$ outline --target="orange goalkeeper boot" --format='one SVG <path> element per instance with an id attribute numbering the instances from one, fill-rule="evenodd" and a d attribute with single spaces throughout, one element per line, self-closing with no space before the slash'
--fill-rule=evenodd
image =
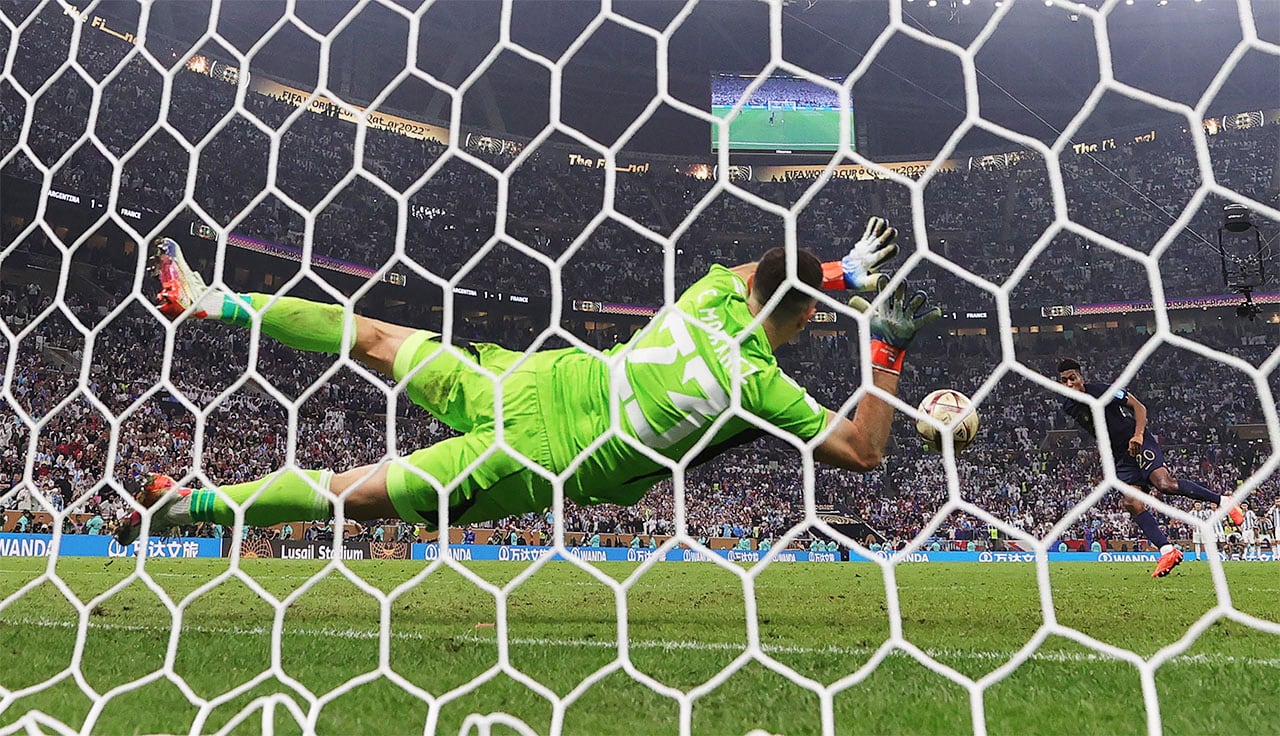
<path id="1" fill-rule="evenodd" d="M 148 258 L 148 266 L 151 273 L 160 279 L 161 289 L 155 300 L 161 312 L 171 318 L 176 318 L 195 305 L 208 288 L 200 274 L 188 265 L 177 242 L 170 238 L 161 237 L 152 242 L 152 250 Z M 197 308 L 193 314 L 198 318 L 204 318 L 208 316 L 205 310 Z"/>
<path id="2" fill-rule="evenodd" d="M 152 509 L 153 528 L 161 529 L 188 522 L 167 513 L 180 505 L 185 512 L 192 489 L 178 487 L 176 481 L 167 475 L 153 474 L 138 488 L 130 490 L 134 500 L 145 508 Z M 143 519 L 141 512 L 133 510 L 127 520 L 119 524 L 114 535 L 117 542 L 122 546 L 127 546 L 137 540 L 141 533 Z"/>

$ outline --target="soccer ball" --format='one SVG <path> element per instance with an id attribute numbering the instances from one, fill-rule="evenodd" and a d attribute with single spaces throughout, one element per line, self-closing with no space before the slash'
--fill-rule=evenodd
<path id="1" fill-rule="evenodd" d="M 938 389 L 927 395 L 918 406 L 919 411 L 939 422 L 951 425 L 954 439 L 954 447 L 957 452 L 965 449 L 975 439 L 979 429 L 979 418 L 976 410 L 970 410 L 971 402 L 969 398 L 960 392 L 950 389 Z M 932 451 L 941 451 L 943 442 L 940 432 L 924 420 L 918 420 L 916 426 L 917 430 L 924 442 L 926 448 Z"/>

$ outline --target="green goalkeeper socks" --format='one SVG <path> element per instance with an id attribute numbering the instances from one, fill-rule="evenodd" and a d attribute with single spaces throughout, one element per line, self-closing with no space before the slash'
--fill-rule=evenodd
<path id="1" fill-rule="evenodd" d="M 288 521 L 306 521 L 329 519 L 332 515 L 330 500 L 327 494 L 313 487 L 312 482 L 322 489 L 328 489 L 332 475 L 331 471 L 313 470 L 283 470 L 264 478 L 246 483 L 222 486 L 219 490 L 193 490 L 189 499 L 189 513 L 193 522 L 213 522 L 226 525 L 235 524 L 234 512 L 227 499 L 241 506 L 262 489 L 251 505 L 244 509 L 244 523 L 253 526 L 269 526 Z"/>
<path id="2" fill-rule="evenodd" d="M 337 354 L 341 352 L 343 343 L 344 306 L 333 304 L 323 304 L 295 297 L 279 297 L 268 307 L 271 295 L 256 293 L 243 294 L 223 294 L 220 310 L 209 310 L 210 315 L 225 323 L 247 328 L 252 322 L 251 312 L 245 307 L 251 307 L 261 315 L 261 328 L 263 333 L 290 347 L 304 351 Z M 348 344 L 355 345 L 355 328 L 353 324 Z"/>

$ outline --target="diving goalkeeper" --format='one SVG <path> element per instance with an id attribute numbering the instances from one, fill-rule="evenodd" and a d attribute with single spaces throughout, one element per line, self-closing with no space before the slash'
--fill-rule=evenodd
<path id="1" fill-rule="evenodd" d="M 434 526 L 466 524 L 548 509 L 553 504 L 552 482 L 523 464 L 519 455 L 560 477 L 589 446 L 607 435 L 564 480 L 564 495 L 580 504 L 633 504 L 671 471 L 636 447 L 640 444 L 672 460 L 682 459 L 731 405 L 732 382 L 739 380 L 742 410 L 806 441 L 835 425 L 815 450 L 817 460 L 854 471 L 868 471 L 880 463 L 894 414 L 890 404 L 870 393 L 862 398 L 852 420 L 822 407 L 778 367 L 773 350 L 797 337 L 816 311 L 816 299 L 786 282 L 786 251 L 772 248 L 758 262 L 729 268 L 717 265 L 627 343 L 610 349 L 614 367 L 577 348 L 536 352 L 514 367 L 526 354 L 483 342 L 443 349 L 438 334 L 355 315 L 344 346 L 344 307 L 288 297 L 230 293 L 211 290 L 186 263 L 175 240 L 159 238 L 150 259 L 162 286 L 156 302 L 172 318 L 187 312 L 242 327 L 251 325 L 251 309 L 260 315 L 262 332 L 295 349 L 337 354 L 348 348 L 354 359 L 402 384 L 411 400 L 461 434 L 399 458 L 343 471 L 286 469 L 258 480 L 210 489 L 183 488 L 166 475 L 150 476 L 131 492 L 159 528 L 203 522 L 235 523 L 233 503 L 244 506 L 244 523 L 257 526 L 331 518 L 333 497 L 343 496 L 345 518 L 356 520 L 391 518 Z M 878 292 L 889 279 L 878 270 L 897 253 L 896 232 L 881 218 L 871 218 L 863 237 L 841 261 L 824 264 L 806 250 L 797 251 L 796 277 L 810 287 Z M 938 307 L 926 308 L 927 295 L 900 288 L 870 313 L 873 385 L 895 395 L 906 349 L 919 329 L 941 315 Z M 764 432 L 736 415 L 726 422 L 690 464 L 699 464 Z M 141 533 L 144 515 L 135 510 L 116 532 L 120 544 L 132 543 Z M 495 384 L 477 366 L 501 378 L 501 439 L 495 407 Z M 755 330 L 745 330 L 781 288 L 784 293 Z M 610 405 L 617 401 L 618 428 L 614 432 Z M 849 303 L 865 311 L 869 303 L 857 296 Z M 729 340 L 741 343 L 736 357 Z M 714 329 L 705 331 L 688 317 Z"/>

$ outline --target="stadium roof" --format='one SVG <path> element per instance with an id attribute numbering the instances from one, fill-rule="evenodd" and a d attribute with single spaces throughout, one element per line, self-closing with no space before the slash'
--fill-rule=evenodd
<path id="1" fill-rule="evenodd" d="M 1090 19 L 1034 0 L 1012 0 L 1006 16 L 977 57 L 979 97 L 984 117 L 1045 140 L 1068 123 L 1097 84 L 1099 63 Z M 1106 26 L 1116 79 L 1175 101 L 1195 104 L 1241 37 L 1236 4 L 1229 0 L 1136 1 L 1114 6 Z M 889 158 L 931 153 L 941 146 L 964 115 L 963 67 L 957 57 L 899 33 L 889 40 L 853 91 L 864 151 Z M 616 23 L 606 23 L 572 54 L 564 69 L 563 120 L 600 140 L 611 143 L 634 120 L 657 91 L 654 40 Z M 762 71 L 769 61 L 769 5 L 738 0 L 703 0 L 670 38 L 669 89 L 674 96 L 699 108 L 709 105 L 708 74 L 713 71 Z M 782 58 L 826 76 L 844 76 L 856 67 L 888 23 L 888 3 L 876 1 L 794 0 L 783 5 Z M 329 84 L 357 102 L 373 98 L 404 65 L 409 25 L 399 14 L 373 3 L 362 10 L 334 39 Z M 420 69 L 455 86 L 472 74 L 498 40 L 502 4 L 494 0 L 439 0 L 425 11 L 417 56 Z M 463 112 L 465 122 L 490 130 L 528 137 L 548 122 L 549 71 L 509 50 L 494 60 L 467 94 Z M 512 40 L 551 58 L 560 58 L 600 9 L 596 1 L 520 0 L 512 5 Z M 995 0 L 941 1 L 936 8 L 919 0 L 904 3 L 903 23 L 962 46 L 972 43 L 996 9 Z M 1214 114 L 1273 106 L 1280 101 L 1280 58 L 1252 51 L 1236 67 L 1210 110 Z M 710 148 L 707 123 L 663 107 L 627 148 L 656 153 L 703 154 Z M 253 66 L 265 73 L 308 83 L 317 79 L 319 45 L 297 29 L 285 27 L 262 49 Z M 242 52 L 249 49 L 282 15 L 284 2 L 227 2 L 220 7 L 219 33 Z M 1114 94 L 1105 97 L 1088 126 L 1103 130 L 1175 119 L 1151 107 Z M 156 4 L 153 28 L 169 36 L 192 41 L 204 30 L 207 2 Z M 418 80 L 403 83 L 387 104 L 425 119 L 448 119 L 448 98 Z M 685 4 L 674 0 L 615 0 L 615 12 L 656 27 L 670 22 Z M 320 32 L 330 32 L 355 2 L 299 3 L 298 14 Z M 1280 2 L 1254 2 L 1255 22 L 1262 39 L 1280 43 Z M 136 17 L 136 5 L 122 0 L 107 0 L 101 11 Z M 1000 145 L 986 134 L 965 140 L 964 149 Z"/>

